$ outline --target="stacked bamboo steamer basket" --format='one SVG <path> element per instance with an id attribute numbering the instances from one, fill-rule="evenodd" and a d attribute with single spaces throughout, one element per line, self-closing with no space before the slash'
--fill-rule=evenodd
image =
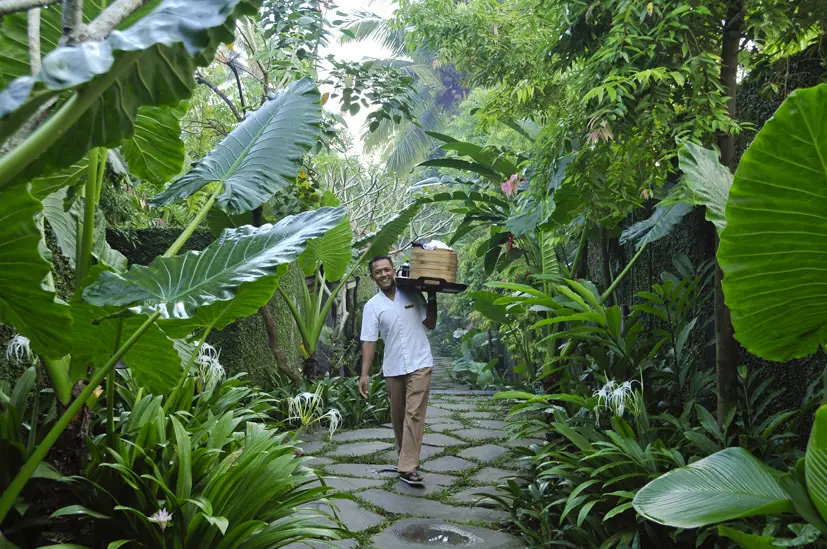
<path id="1" fill-rule="evenodd" d="M 458 262 L 456 253 L 452 250 L 440 249 L 427 250 L 420 247 L 415 247 L 411 249 L 410 262 L 410 278 L 415 279 L 422 277 L 426 277 L 442 279 L 450 283 L 456 283 L 457 275 Z"/>

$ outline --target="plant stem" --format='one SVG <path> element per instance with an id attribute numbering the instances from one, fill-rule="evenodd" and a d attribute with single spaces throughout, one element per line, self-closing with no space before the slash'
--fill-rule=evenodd
<path id="1" fill-rule="evenodd" d="M 575 279 L 580 263 L 582 260 L 584 250 L 587 242 L 588 226 L 584 225 L 583 231 L 581 235 L 575 255 L 571 267 L 569 275 L 570 278 Z"/>
<path id="2" fill-rule="evenodd" d="M 631 270 L 636 261 L 640 258 L 647 246 L 645 243 L 636 253 L 607 289 L 600 297 L 600 302 L 605 303 L 611 296 L 625 277 Z"/>
<path id="3" fill-rule="evenodd" d="M 283 298 L 293 316 L 302 338 L 305 344 L 308 348 L 308 353 L 310 353 L 310 349 L 311 343 L 308 331 L 304 321 L 302 318 L 300 313 L 294 303 L 290 299 L 280 284 L 279 283 L 278 290 Z M 302 281 L 303 285 L 304 281 Z"/>
<path id="4" fill-rule="evenodd" d="M 16 177 L 44 154 L 87 112 L 89 108 L 99 100 L 102 93 L 137 61 L 142 52 L 127 52 L 120 56 L 110 71 L 87 84 L 84 88 L 71 96 L 58 111 L 17 147 L 0 159 L 0 189 L 10 184 L 22 182 L 24 178 Z"/>
<path id="5" fill-rule="evenodd" d="M 114 367 L 107 377 L 107 434 L 109 438 L 110 446 L 114 445 L 115 439 L 114 414 L 115 380 L 115 372 Z M 119 318 L 117 323 L 115 343 L 113 352 L 116 352 L 120 345 L 123 327 L 123 318 Z"/>
<path id="6" fill-rule="evenodd" d="M 213 327 L 206 327 L 201 337 L 198 342 L 194 351 L 184 368 L 182 375 L 175 387 L 167 399 L 163 407 L 164 412 L 167 413 L 170 405 L 177 395 L 178 392 L 186 381 L 190 370 L 207 338 Z"/>
<path id="7" fill-rule="evenodd" d="M 27 446 L 27 450 L 31 450 L 35 445 L 37 436 L 37 430 L 39 415 L 40 392 L 42 381 L 41 371 L 35 366 L 36 377 L 35 388 L 35 392 L 32 401 L 32 411 L 30 421 L 30 427 L 29 438 Z"/>
<path id="8" fill-rule="evenodd" d="M 75 287 L 78 291 L 91 265 L 91 259 L 94 236 L 94 220 L 98 183 L 98 168 L 99 152 L 96 148 L 89 151 L 88 158 L 87 178 L 84 193 L 84 214 L 81 228 L 81 232 L 78 236 L 78 243 L 76 251 L 76 262 Z"/>
<path id="9" fill-rule="evenodd" d="M 97 387 L 122 357 L 157 319 L 161 313 L 153 313 L 118 350 L 103 367 L 97 370 L 85 388 L 66 410 L 53 426 L 22 467 L 8 487 L 0 496 L 0 524 L 2 522 L 28 481 L 32 476 L 40 463 L 44 460 L 53 445 L 89 399 Z"/>
<path id="10" fill-rule="evenodd" d="M 176 240 L 163 255 L 162 257 L 171 257 L 176 255 L 180 249 L 187 241 L 191 236 L 195 230 L 203 221 L 214 204 L 218 195 L 222 190 L 222 186 L 219 186 L 204 205 L 193 220 L 192 220 Z"/>

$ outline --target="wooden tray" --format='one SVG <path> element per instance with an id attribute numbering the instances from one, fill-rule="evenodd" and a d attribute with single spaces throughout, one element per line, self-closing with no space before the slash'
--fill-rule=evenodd
<path id="1" fill-rule="evenodd" d="M 408 288 L 414 288 L 423 291 L 433 291 L 439 293 L 457 294 L 466 290 L 468 286 L 467 284 L 456 283 L 448 282 L 441 278 L 427 277 L 410 278 L 397 276 L 395 281 L 399 287 Z"/>

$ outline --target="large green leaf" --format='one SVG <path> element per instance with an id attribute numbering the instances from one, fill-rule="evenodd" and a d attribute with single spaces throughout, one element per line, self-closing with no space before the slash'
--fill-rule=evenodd
<path id="1" fill-rule="evenodd" d="M 716 151 L 703 148 L 691 142 L 686 142 L 679 151 L 679 165 L 684 174 L 684 182 L 690 194 L 690 201 L 697 206 L 706 206 L 706 219 L 714 224 L 719 233 L 726 227 L 725 209 L 733 180 L 733 176 L 729 169 L 720 163 Z"/>
<path id="2" fill-rule="evenodd" d="M 72 310 L 74 322 L 73 329 L 72 370 L 76 377 L 84 375 L 87 366 L 98 368 L 106 364 L 116 349 L 116 344 L 123 344 L 147 319 L 142 316 L 135 316 L 118 319 L 97 320 L 115 311 L 111 308 L 102 308 L 83 303 L 73 303 Z M 136 342 L 122 358 L 122 362 L 129 367 L 132 374 L 140 385 L 156 395 L 168 393 L 179 380 L 183 370 L 181 358 L 175 348 L 173 341 L 156 325 L 152 325 Z M 122 321 L 123 325 L 119 343 L 117 337 L 118 323 Z"/>
<path id="3" fill-rule="evenodd" d="M 793 504 L 777 479 L 782 473 L 770 469 L 742 448 L 728 448 L 692 464 L 669 472 L 649 483 L 638 492 L 634 499 L 634 506 L 639 514 L 657 523 L 680 528 L 693 528 L 740 518 L 758 515 L 774 515 L 793 511 Z"/>
<path id="4" fill-rule="evenodd" d="M 158 257 L 148 266 L 133 265 L 125 275 L 104 272 L 94 284 L 84 290 L 84 299 L 88 302 L 97 305 L 131 306 L 133 311 L 141 313 L 159 312 L 162 318 L 188 319 L 192 317 L 200 307 L 234 298 L 237 290 L 241 284 L 277 274 L 279 265 L 291 262 L 305 249 L 308 240 L 319 237 L 338 224 L 345 213 L 341 208 L 324 208 L 285 218 L 276 225 L 265 225 L 258 228 L 250 226 L 225 230 L 220 237 L 203 251 L 195 251 L 173 257 Z"/>
<path id="5" fill-rule="evenodd" d="M 293 184 L 299 172 L 301 160 L 318 138 L 321 116 L 320 94 L 312 81 L 303 78 L 277 94 L 256 111 L 249 114 L 242 123 L 188 173 L 176 181 L 166 190 L 151 200 L 156 206 L 189 197 L 207 184 L 218 181 L 223 182 L 224 190 L 217 200 L 219 207 L 232 215 L 251 210 L 263 204 L 279 190 Z"/>
<path id="6" fill-rule="evenodd" d="M 51 265 L 40 253 L 41 234 L 35 218 L 42 210 L 42 204 L 31 196 L 24 186 L 0 191 L 0 322 L 14 326 L 21 334 L 31 340 L 34 350 L 42 356 L 50 358 L 60 358 L 70 351 L 71 316 L 67 305 L 56 302 L 54 290 L 46 287 L 44 281 L 51 270 Z"/>
<path id="7" fill-rule="evenodd" d="M 74 269 L 77 246 L 77 229 L 84 216 L 83 200 L 79 198 L 73 201 L 68 211 L 64 211 L 64 203 L 67 193 L 67 187 L 46 197 L 43 201 L 43 214 L 53 230 L 62 253 L 68 260 L 70 264 Z M 106 220 L 99 208 L 95 210 L 93 245 L 92 253 L 99 261 L 117 271 L 125 271 L 127 266 L 127 259 L 119 252 L 111 248 L 106 241 Z"/>
<path id="8" fill-rule="evenodd" d="M 657 205 L 651 216 L 647 219 L 636 223 L 624 230 L 620 238 L 620 244 L 634 242 L 636 249 L 640 249 L 644 246 L 669 235 L 672 231 L 692 209 L 692 205 L 681 202 L 670 202 Z"/>
<path id="9" fill-rule="evenodd" d="M 416 165 L 422 167 L 441 167 L 473 172 L 493 180 L 498 181 L 502 178 L 501 174 L 489 166 L 477 162 L 473 162 L 455 158 L 442 158 L 438 159 L 426 160 Z"/>
<path id="10" fill-rule="evenodd" d="M 310 241 L 306 249 L 299 258 L 298 263 L 305 276 L 310 276 L 317 272 L 320 264 L 324 267 L 325 279 L 332 282 L 340 280 L 347 270 L 348 265 L 351 259 L 351 249 L 352 233 L 349 219 L 346 214 L 336 227 L 327 232 L 323 237 Z M 330 207 L 339 206 L 340 202 L 332 193 L 326 192 L 322 200 L 322 205 Z"/>
<path id="11" fill-rule="evenodd" d="M 185 157 L 184 144 L 181 138 L 180 118 L 184 115 L 184 110 L 162 107 L 144 106 L 138 110 L 135 121 L 135 134 L 121 144 L 120 150 L 129 167 L 131 174 L 158 188 L 181 172 Z"/>
<path id="12" fill-rule="evenodd" d="M 776 539 L 772 537 L 749 534 L 727 526 L 719 526 L 718 531 L 719 536 L 725 537 L 735 541 L 741 547 L 745 549 L 774 549 L 779 546 L 775 546 L 772 542 Z"/>
<path id="13" fill-rule="evenodd" d="M 827 520 L 827 406 L 821 406 L 816 413 L 815 420 L 808 443 L 805 463 L 806 485 L 809 496 L 822 518 Z"/>
<path id="14" fill-rule="evenodd" d="M 142 106 L 172 106 L 190 96 L 195 84 L 193 75 L 197 66 L 205 66 L 210 62 L 218 45 L 232 41 L 235 18 L 240 15 L 257 13 L 258 0 L 165 0 L 155 9 L 126 30 L 111 32 L 102 42 L 85 42 L 76 46 L 58 47 L 42 59 L 42 71 L 35 76 L 22 76 L 13 81 L 0 95 L 0 140 L 13 134 L 38 107 L 65 90 L 75 90 L 67 110 L 59 110 L 61 121 L 59 129 L 47 125 L 33 135 L 43 146 L 34 160 L 15 149 L 0 161 L 0 187 L 11 184 L 21 184 L 35 177 L 48 174 L 71 165 L 83 157 L 90 148 L 101 146 L 113 148 L 124 138 L 132 135 L 138 109 Z"/>
<path id="15" fill-rule="evenodd" d="M 490 320 L 497 323 L 507 323 L 509 320 L 507 316 L 507 311 L 506 306 L 494 304 L 501 296 L 495 292 L 485 291 L 469 292 L 469 297 L 471 297 L 474 309 Z"/>
<path id="16" fill-rule="evenodd" d="M 467 142 L 454 141 L 442 144 L 439 148 L 456 152 L 460 155 L 469 157 L 480 165 L 484 165 L 492 169 L 498 173 L 502 179 L 506 179 L 518 171 L 518 167 L 506 158 L 498 154 L 496 150 Z"/>
<path id="17" fill-rule="evenodd" d="M 730 309 L 736 339 L 752 353 L 766 359 L 784 361 L 811 354 L 827 341 L 827 209 L 827 83 L 816 88 L 795 90 L 763 127 L 741 159 L 730 194 L 726 212 L 727 226 L 721 235 L 718 259 L 724 273 L 723 286 L 726 302 Z"/>
<path id="18" fill-rule="evenodd" d="M 88 172 L 88 154 L 76 163 L 60 171 L 51 174 L 47 176 L 37 178 L 31 181 L 31 187 L 30 191 L 35 198 L 42 200 L 46 197 L 66 187 L 72 187 L 76 188 L 85 183 Z"/>
<path id="19" fill-rule="evenodd" d="M 421 201 L 416 201 L 404 209 L 395 217 L 386 223 L 380 230 L 356 243 L 354 247 L 359 248 L 365 244 L 370 244 L 362 255 L 369 259 L 376 256 L 385 255 L 389 253 L 392 247 L 398 240 L 418 213 L 422 205 Z"/>
<path id="20" fill-rule="evenodd" d="M 235 298 L 227 301 L 220 301 L 200 308 L 192 318 L 184 320 L 163 320 L 159 323 L 166 333 L 172 337 L 183 338 L 200 328 L 205 327 L 210 329 L 220 330 L 239 319 L 255 313 L 272 299 L 278 287 L 279 279 L 287 270 L 287 265 L 281 265 L 278 270 L 276 275 L 263 278 L 256 281 L 242 284 L 239 288 Z"/>
<path id="21" fill-rule="evenodd" d="M 31 74 L 30 57 L 28 42 L 28 19 L 26 11 L 22 11 L 3 17 L 0 27 L 0 87 L 6 87 L 13 79 Z M 40 46 L 41 56 L 45 55 L 57 48 L 59 40 L 62 36 L 62 7 L 57 5 L 40 8 Z M 101 0 L 85 0 L 83 4 L 83 16 L 84 22 L 88 22 L 98 16 L 101 11 Z"/>

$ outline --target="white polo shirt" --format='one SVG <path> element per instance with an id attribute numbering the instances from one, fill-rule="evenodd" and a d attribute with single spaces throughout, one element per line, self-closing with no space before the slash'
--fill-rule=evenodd
<path id="1" fill-rule="evenodd" d="M 408 291 L 397 288 L 394 301 L 391 300 L 381 291 L 369 300 L 364 307 L 361 334 L 361 340 L 367 342 L 377 341 L 381 335 L 385 345 L 384 350 L 383 373 L 385 377 L 402 376 L 434 365 L 430 346 L 423 323 L 427 315 L 426 303 L 421 294 L 415 291 Z"/>

